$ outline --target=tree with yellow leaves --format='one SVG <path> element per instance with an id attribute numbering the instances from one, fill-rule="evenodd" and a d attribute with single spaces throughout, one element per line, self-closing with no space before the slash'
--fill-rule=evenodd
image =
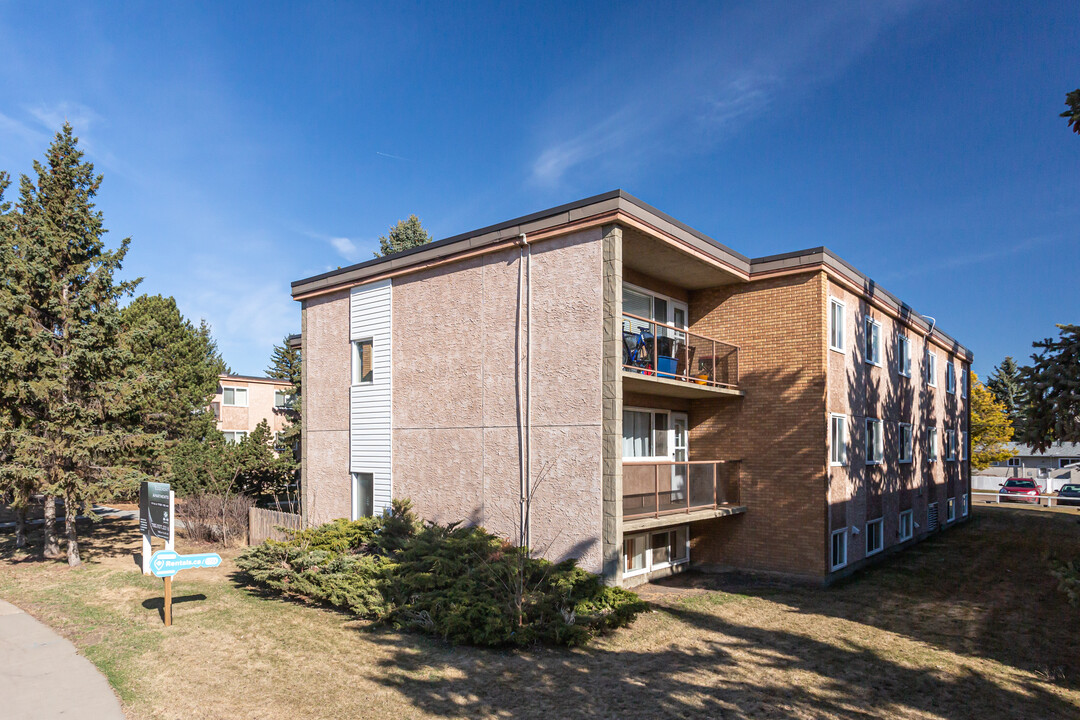
<path id="1" fill-rule="evenodd" d="M 995 462 L 1001 462 L 1015 454 L 1004 447 L 1012 438 L 1013 432 L 1005 406 L 979 381 L 976 374 L 971 372 L 971 414 L 970 418 L 971 454 L 971 468 L 978 470 L 985 469 Z"/>

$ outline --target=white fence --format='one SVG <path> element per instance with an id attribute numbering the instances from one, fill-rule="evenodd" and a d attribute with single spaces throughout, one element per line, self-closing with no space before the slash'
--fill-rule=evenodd
<path id="1" fill-rule="evenodd" d="M 1054 506 L 1060 505 L 1060 498 L 1055 494 L 1026 495 L 1015 493 L 1010 494 L 993 491 L 977 490 L 973 489 L 971 493 L 973 502 L 981 497 L 986 502 L 1000 503 L 1004 501 L 1009 503 Z M 1070 505 L 1080 502 L 1079 498 L 1067 498 L 1065 504 Z M 1037 502 L 1029 502 L 1034 499 Z"/>

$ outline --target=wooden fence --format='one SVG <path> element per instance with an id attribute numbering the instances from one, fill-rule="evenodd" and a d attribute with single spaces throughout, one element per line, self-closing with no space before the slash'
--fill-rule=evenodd
<path id="1" fill-rule="evenodd" d="M 268 539 L 281 540 L 287 540 L 288 536 L 279 528 L 283 527 L 292 530 L 299 530 L 303 527 L 301 515 L 260 508 L 252 507 L 249 510 L 249 522 L 248 545 L 257 545 Z"/>

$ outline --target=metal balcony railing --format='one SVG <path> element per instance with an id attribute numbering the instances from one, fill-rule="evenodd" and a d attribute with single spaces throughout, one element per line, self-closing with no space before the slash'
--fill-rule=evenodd
<path id="1" fill-rule="evenodd" d="M 623 369 L 647 376 L 671 379 L 702 385 L 736 389 L 739 379 L 738 346 L 698 334 L 679 327 L 624 312 L 622 325 L 623 339 Z"/>
<path id="2" fill-rule="evenodd" d="M 623 459 L 623 516 L 624 520 L 684 513 L 739 504 L 739 473 L 740 461 L 676 461 Z"/>

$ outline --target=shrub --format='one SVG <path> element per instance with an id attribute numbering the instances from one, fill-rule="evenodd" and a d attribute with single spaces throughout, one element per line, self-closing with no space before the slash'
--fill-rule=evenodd
<path id="1" fill-rule="evenodd" d="M 205 542 L 231 542 L 237 540 L 246 540 L 248 529 L 249 510 L 254 504 L 253 499 L 245 495 L 224 495 L 216 493 L 202 492 L 181 500 L 177 512 L 178 518 L 183 524 L 178 526 L 184 536 L 193 540 Z"/>
<path id="2" fill-rule="evenodd" d="M 452 643 L 490 646 L 548 644 L 581 645 L 598 635 L 629 624 L 647 607 L 633 592 L 604 586 L 600 578 L 579 568 L 573 559 L 557 563 L 531 557 L 526 549 L 516 547 L 479 527 L 432 524 L 419 527 L 407 502 L 401 502 L 387 516 L 351 521 L 339 520 L 294 534 L 287 543 L 270 541 L 247 551 L 236 562 L 256 583 L 282 595 L 348 610 L 358 616 L 436 635 Z"/>
<path id="3" fill-rule="evenodd" d="M 1074 606 L 1080 607 L 1080 557 L 1069 561 L 1062 561 L 1051 557 L 1051 573 L 1059 582 L 1058 589 L 1065 594 L 1070 604 Z"/>

